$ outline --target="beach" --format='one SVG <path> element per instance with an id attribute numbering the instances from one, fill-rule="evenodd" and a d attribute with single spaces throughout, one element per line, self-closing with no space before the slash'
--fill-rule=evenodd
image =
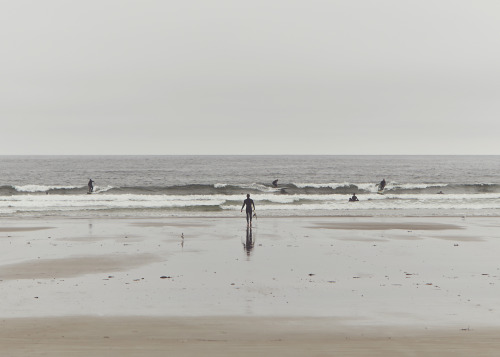
<path id="1" fill-rule="evenodd" d="M 5 219 L 0 230 L 0 277 L 2 299 L 0 343 L 9 356 L 37 355 L 154 356 L 170 352 L 179 356 L 198 355 L 322 355 L 370 356 L 413 355 L 458 356 L 463 355 L 494 356 L 500 345 L 495 338 L 500 330 L 499 273 L 497 254 L 500 247 L 499 220 L 494 217 L 257 217 L 250 231 L 242 217 L 95 218 L 39 217 Z"/>

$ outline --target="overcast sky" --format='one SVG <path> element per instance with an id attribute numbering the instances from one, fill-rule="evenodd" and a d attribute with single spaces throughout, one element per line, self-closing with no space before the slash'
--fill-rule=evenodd
<path id="1" fill-rule="evenodd" d="M 500 154 L 500 1 L 496 0 L 342 0 L 178 0 L 54 1 L 0 0 L 0 154 Z"/>

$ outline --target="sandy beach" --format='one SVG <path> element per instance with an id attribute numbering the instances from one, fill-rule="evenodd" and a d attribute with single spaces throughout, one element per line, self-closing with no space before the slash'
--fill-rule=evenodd
<path id="1" fill-rule="evenodd" d="M 248 231 L 243 217 L 235 218 L 198 218 L 84 219 L 54 218 L 5 219 L 0 230 L 0 278 L 2 299 L 0 339 L 2 351 L 9 356 L 43 355 L 58 356 L 162 356 L 169 352 L 177 356 L 203 355 L 372 356 L 495 356 L 500 348 L 497 337 L 500 330 L 500 290 L 498 256 L 500 238 L 498 217 L 321 217 L 259 218 Z"/>

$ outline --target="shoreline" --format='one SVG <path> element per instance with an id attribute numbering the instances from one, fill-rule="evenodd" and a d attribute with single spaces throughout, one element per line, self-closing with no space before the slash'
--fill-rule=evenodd
<path id="1" fill-rule="evenodd" d="M 68 215 L 45 215 L 22 216 L 16 215 L 0 216 L 2 220 L 22 221 L 31 220 L 105 220 L 158 220 L 173 219 L 177 220 L 208 219 L 231 219 L 244 220 L 244 215 L 238 212 L 233 215 L 195 215 L 191 216 L 187 215 L 172 216 L 164 215 L 139 216 L 129 215 L 131 216 L 121 215 L 111 216 L 87 215 L 79 214 L 74 216 Z M 432 219 L 447 218 L 500 218 L 500 214 L 492 215 L 483 214 L 479 215 L 471 215 L 460 213 L 445 215 L 416 214 L 398 215 L 392 215 L 388 214 L 378 215 L 373 214 L 369 215 L 357 214 L 340 215 L 334 214 L 329 215 L 325 214 L 311 215 L 271 215 L 267 216 L 263 215 L 259 215 L 257 220 L 286 219 L 299 219 L 322 218 L 342 219 L 357 218 L 371 218 L 390 219 L 413 218 L 417 219 L 428 218 Z"/>

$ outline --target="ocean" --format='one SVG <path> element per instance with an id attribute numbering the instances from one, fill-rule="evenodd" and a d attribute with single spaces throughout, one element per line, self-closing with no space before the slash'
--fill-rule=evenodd
<path id="1" fill-rule="evenodd" d="M 0 179 L 0 217 L 33 217 L 56 216 L 87 217 L 123 217 L 214 216 L 241 217 L 240 209 L 247 192 L 254 199 L 258 217 L 287 216 L 493 216 L 500 215 L 500 156 L 0 156 L 2 171 Z M 377 185 L 383 178 L 388 182 L 383 194 L 377 194 Z M 95 192 L 87 195 L 87 183 L 90 178 L 95 181 Z M 359 202 L 348 202 L 353 192 L 357 195 Z M 278 179 L 278 189 L 271 186 L 274 179 Z"/>

